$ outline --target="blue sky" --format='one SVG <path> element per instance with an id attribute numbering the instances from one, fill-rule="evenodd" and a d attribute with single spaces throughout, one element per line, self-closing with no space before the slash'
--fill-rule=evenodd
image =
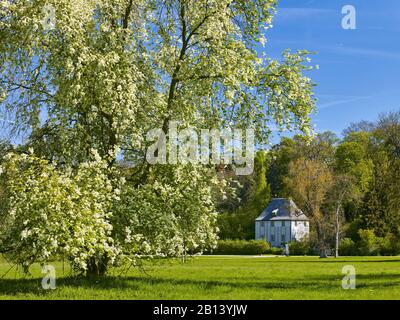
<path id="1" fill-rule="evenodd" d="M 400 0 L 281 0 L 274 20 L 273 27 L 267 34 L 268 42 L 265 50 L 271 56 L 277 59 L 285 48 L 298 49 L 305 49 L 318 52 L 312 56 L 313 64 L 318 64 L 321 68 L 312 72 L 310 76 L 317 84 L 315 91 L 318 102 L 318 113 L 312 116 L 317 131 L 329 130 L 339 134 L 352 122 L 363 120 L 375 120 L 380 113 L 400 109 Z M 341 11 L 344 5 L 353 5 L 356 10 L 356 30 L 343 30 L 341 23 L 344 16 Z"/>

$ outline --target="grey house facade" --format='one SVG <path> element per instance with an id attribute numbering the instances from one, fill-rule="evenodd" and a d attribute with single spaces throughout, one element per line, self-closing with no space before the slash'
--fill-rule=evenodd
<path id="1" fill-rule="evenodd" d="M 278 198 L 274 198 L 266 208 L 255 221 L 255 235 L 256 239 L 263 239 L 268 242 L 274 247 L 282 247 L 286 243 L 293 241 L 299 241 L 309 236 L 309 220 L 291 199 Z"/>

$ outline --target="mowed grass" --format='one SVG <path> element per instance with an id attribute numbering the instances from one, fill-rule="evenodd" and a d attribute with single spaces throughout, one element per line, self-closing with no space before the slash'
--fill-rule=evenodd
<path id="1" fill-rule="evenodd" d="M 61 263 L 55 263 L 57 274 L 57 288 L 53 290 L 43 290 L 41 286 L 41 268 L 37 265 L 31 267 L 31 276 L 25 276 L 13 268 L 4 276 L 11 266 L 4 262 L 0 262 L 0 299 L 400 299 L 400 257 L 355 257 L 320 259 L 316 257 L 266 257 L 218 256 L 212 257 L 204 256 L 190 259 L 188 263 L 182 264 L 178 261 L 159 261 L 155 263 L 145 263 L 145 272 L 134 268 L 123 274 L 120 270 L 112 270 L 108 276 L 101 278 L 85 278 L 73 277 L 67 270 L 63 270 Z M 357 271 L 356 290 L 342 290 L 342 266 L 353 265 Z"/>

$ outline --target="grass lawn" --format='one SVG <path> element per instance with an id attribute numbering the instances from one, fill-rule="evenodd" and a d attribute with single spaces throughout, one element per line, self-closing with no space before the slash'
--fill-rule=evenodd
<path id="1" fill-rule="evenodd" d="M 40 266 L 32 266 L 31 276 L 25 276 L 13 269 L 3 276 L 11 267 L 5 262 L 0 262 L 0 292 L 0 299 L 400 299 L 400 257 L 356 257 L 320 259 L 316 257 L 265 257 L 219 256 L 211 257 L 205 256 L 191 259 L 187 264 L 181 264 L 178 260 L 146 265 L 146 274 L 135 268 L 120 276 L 120 270 L 113 270 L 109 276 L 97 279 L 74 278 L 66 270 L 63 275 L 61 263 L 55 263 L 57 274 L 57 290 L 42 290 Z M 341 272 L 344 265 L 353 265 L 357 272 L 357 288 L 353 290 L 343 290 L 341 285 L 343 276 Z"/>

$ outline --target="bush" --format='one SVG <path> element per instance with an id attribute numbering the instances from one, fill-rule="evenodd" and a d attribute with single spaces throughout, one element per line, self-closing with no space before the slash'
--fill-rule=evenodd
<path id="1" fill-rule="evenodd" d="M 354 256 L 359 254 L 358 252 L 358 248 L 356 244 L 352 239 L 348 238 L 344 238 L 341 242 L 339 248 L 339 255 L 346 256 Z"/>
<path id="2" fill-rule="evenodd" d="M 344 238 L 341 242 L 339 249 L 340 255 L 347 256 L 351 256 L 360 255 L 364 256 L 379 255 L 395 255 L 399 254 L 400 250 L 400 243 L 398 238 L 392 234 L 389 234 L 384 237 L 380 237 L 376 236 L 372 230 L 359 230 L 359 234 L 360 240 L 356 242 L 349 238 Z"/>
<path id="3" fill-rule="evenodd" d="M 381 238 L 380 245 L 380 254 L 383 255 L 398 255 L 400 252 L 400 243 L 398 238 L 394 235 L 390 233 L 383 238 Z"/>
<path id="4" fill-rule="evenodd" d="M 307 241 L 293 241 L 289 243 L 289 254 L 292 255 L 307 255 L 311 253 L 310 243 Z"/>
<path id="5" fill-rule="evenodd" d="M 250 241 L 242 240 L 219 240 L 216 249 L 213 250 L 213 254 L 226 255 L 255 255 L 268 253 L 270 250 L 270 245 L 263 240 L 248 240 Z"/>
<path id="6" fill-rule="evenodd" d="M 278 255 L 282 255 L 284 254 L 284 250 L 283 248 L 271 247 L 270 250 L 269 249 L 267 253 L 269 254 Z"/>
<path id="7" fill-rule="evenodd" d="M 359 219 L 355 219 L 355 220 L 349 223 L 345 226 L 346 230 L 346 238 L 349 238 L 356 242 L 360 241 L 359 230 L 362 229 L 362 221 Z"/>
<path id="8" fill-rule="evenodd" d="M 375 234 L 373 230 L 359 230 L 360 241 L 358 243 L 359 251 L 360 255 L 378 255 L 380 254 L 380 250 L 383 245 L 382 240 L 384 238 L 377 237 Z"/>

